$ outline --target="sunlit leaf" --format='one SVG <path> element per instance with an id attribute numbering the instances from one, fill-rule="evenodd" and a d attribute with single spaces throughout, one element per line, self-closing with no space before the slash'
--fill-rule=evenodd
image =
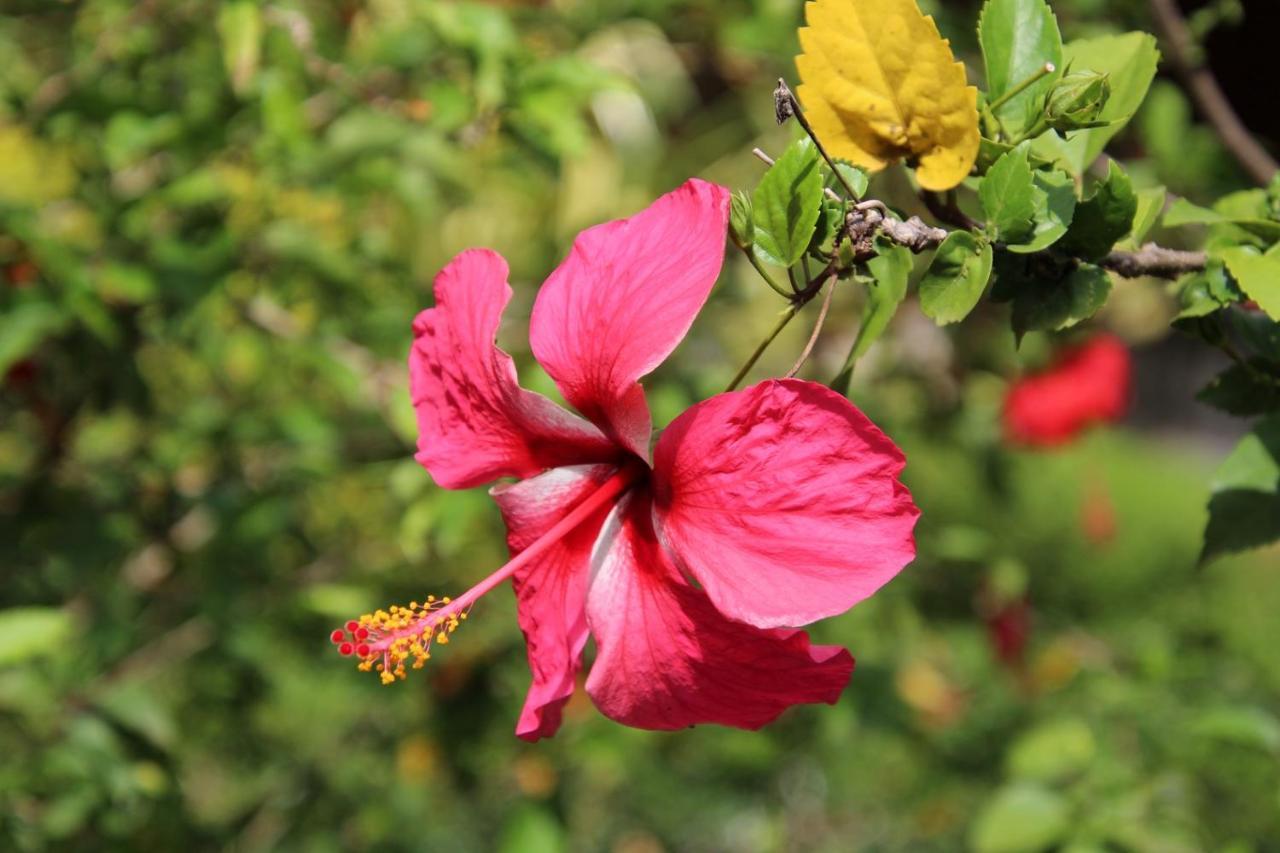
<path id="1" fill-rule="evenodd" d="M 224 66 L 235 92 L 242 95 L 247 92 L 259 69 L 263 34 L 263 24 L 261 12 L 257 4 L 246 0 L 237 0 L 220 6 L 217 18 L 217 27 L 222 40 L 222 50 Z"/>
<path id="2" fill-rule="evenodd" d="M 1015 243 L 1027 240 L 1035 230 L 1037 209 L 1044 203 L 1044 195 L 1035 185 L 1028 159 L 1028 146 L 1023 144 L 999 158 L 983 178 L 979 188 L 979 196 L 987 221 L 988 231 L 994 239 Z"/>
<path id="3" fill-rule="evenodd" d="M 924 313 L 941 325 L 956 322 L 965 318 L 978 302 L 990 277 L 993 259 L 991 244 L 967 231 L 958 230 L 951 233 L 938 249 L 919 285 L 920 304 Z"/>
<path id="4" fill-rule="evenodd" d="M 995 112 L 1010 133 L 1017 134 L 1033 122 L 1044 99 L 1062 73 L 1062 42 L 1055 16 L 1045 0 L 988 0 L 981 13 L 978 29 L 986 70 L 988 100 L 994 102 L 1043 69 L 1046 63 L 1051 63 L 1055 70 L 1003 103 Z"/>
<path id="5" fill-rule="evenodd" d="M 13 364 L 30 354 L 46 338 L 59 332 L 69 324 L 66 316 L 53 305 L 42 302 L 33 302 L 16 306 L 0 314 L 0 375 L 4 374 Z"/>
<path id="6" fill-rule="evenodd" d="M 752 195 L 752 212 L 754 248 L 765 260 L 788 268 L 801 258 L 809 244 L 817 223 L 822 199 L 822 178 L 819 167 L 819 156 L 811 140 L 804 138 L 792 144 L 769 169 Z"/>
<path id="7" fill-rule="evenodd" d="M 1167 194 L 1165 187 L 1160 186 L 1136 191 L 1137 201 L 1133 224 L 1129 233 L 1122 242 L 1124 246 L 1135 249 L 1140 246 L 1163 212 Z"/>
<path id="8" fill-rule="evenodd" d="M 1262 255 L 1249 247 L 1238 246 L 1220 250 L 1217 254 L 1245 293 L 1251 298 L 1274 320 L 1280 320 L 1280 251 L 1274 250 Z"/>
<path id="9" fill-rule="evenodd" d="M 1164 215 L 1163 224 L 1167 227 L 1178 227 L 1188 225 L 1234 225 L 1265 240 L 1280 240 L 1280 221 L 1262 218 L 1245 209 L 1243 205 L 1233 205 L 1237 209 L 1224 212 L 1219 209 L 1204 208 L 1181 198 L 1172 203 Z M 1227 199 L 1222 199 L 1216 207 L 1221 207 Z"/>
<path id="10" fill-rule="evenodd" d="M 1049 782 L 1079 773 L 1088 767 L 1096 755 L 1096 743 L 1092 732 L 1085 722 L 1076 718 L 1066 718 L 1041 725 L 1025 733 L 1013 744 L 1007 757 L 1006 765 L 1011 776 L 1015 778 Z"/>
<path id="11" fill-rule="evenodd" d="M 1138 110 L 1154 77 L 1159 59 L 1155 38 L 1147 33 L 1133 32 L 1120 35 L 1112 35 L 1073 41 L 1064 46 L 1063 62 L 1074 71 L 1088 70 L 1107 74 L 1112 93 L 1097 120 L 1110 123 L 1105 126 L 1072 132 L 1062 145 L 1075 174 L 1082 174 L 1102 152 L 1108 142 L 1119 132 Z"/>
<path id="12" fill-rule="evenodd" d="M 1033 253 L 1045 249 L 1065 235 L 1072 221 L 1077 203 L 1073 182 L 1069 176 L 1059 171 L 1035 170 L 1033 179 L 1037 189 L 1043 194 L 1036 196 L 1038 204 L 1035 216 L 1035 226 L 1031 239 L 1024 243 L 1007 245 L 1008 250 L 1017 253 Z"/>
<path id="13" fill-rule="evenodd" d="M 0 611 L 0 665 L 17 663 L 38 655 L 55 652 L 70 634 L 72 626 L 71 615 L 62 609 L 46 607 L 20 607 Z"/>
<path id="14" fill-rule="evenodd" d="M 975 853 L 1033 853 L 1048 849 L 1064 837 L 1069 827 L 1070 806 L 1067 800 L 1059 794 L 1037 786 L 1019 785 L 1003 789 L 990 799 L 979 812 L 971 828 L 970 842 Z"/>

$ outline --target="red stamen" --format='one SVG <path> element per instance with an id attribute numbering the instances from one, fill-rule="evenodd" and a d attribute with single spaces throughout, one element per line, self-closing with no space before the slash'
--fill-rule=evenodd
<path id="1" fill-rule="evenodd" d="M 349 620 L 345 626 L 346 632 L 353 633 L 360 627 L 358 621 L 354 620 Z"/>
<path id="2" fill-rule="evenodd" d="M 355 649 L 352 643 L 348 642 L 342 642 L 338 650 L 343 657 L 352 655 Z"/>
<path id="3" fill-rule="evenodd" d="M 335 630 L 331 633 L 330 638 L 332 643 L 337 644 L 342 643 L 346 637 L 346 633 L 341 630 Z"/>

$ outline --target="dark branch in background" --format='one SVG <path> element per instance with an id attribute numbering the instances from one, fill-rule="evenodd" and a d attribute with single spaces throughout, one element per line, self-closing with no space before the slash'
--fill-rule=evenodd
<path id="1" fill-rule="evenodd" d="M 922 190 L 919 195 L 930 214 L 941 222 L 967 230 L 979 230 L 981 226 L 961 210 L 953 190 L 944 196 L 939 193 Z"/>
<path id="2" fill-rule="evenodd" d="M 1188 90 L 1200 111 L 1210 123 L 1223 144 L 1242 167 L 1260 184 L 1268 184 L 1280 169 L 1280 165 L 1253 136 L 1238 117 L 1214 76 L 1200 59 L 1198 45 L 1175 0 L 1150 0 L 1153 16 L 1176 72 Z"/>

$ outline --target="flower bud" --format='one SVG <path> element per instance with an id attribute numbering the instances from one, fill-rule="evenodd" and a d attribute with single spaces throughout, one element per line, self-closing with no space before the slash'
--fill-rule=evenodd
<path id="1" fill-rule="evenodd" d="M 1098 119 L 1109 98 L 1111 91 L 1108 74 L 1091 71 L 1080 71 L 1067 74 L 1055 86 L 1048 98 L 1045 111 L 1045 118 L 1050 127 L 1062 131 L 1070 131 L 1099 125 Z"/>
<path id="2" fill-rule="evenodd" d="M 749 196 L 740 190 L 732 194 L 731 201 L 729 223 L 729 229 L 730 237 L 734 244 L 741 249 L 749 249 L 754 241 L 752 215 L 752 204 Z"/>

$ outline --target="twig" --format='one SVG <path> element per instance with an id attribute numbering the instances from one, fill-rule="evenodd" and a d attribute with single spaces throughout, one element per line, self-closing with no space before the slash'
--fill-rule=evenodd
<path id="1" fill-rule="evenodd" d="M 791 378 L 797 375 L 811 354 L 825 322 L 835 289 L 835 275 L 830 275 L 827 280 L 828 286 L 816 321 L 811 335 L 798 359 L 791 369 L 785 374 L 785 378 Z"/>
<path id="2" fill-rule="evenodd" d="M 1150 0 L 1153 16 L 1169 51 L 1174 67 L 1199 109 L 1208 120 L 1223 144 L 1242 167 L 1259 183 L 1264 185 L 1270 182 L 1280 167 L 1276 160 L 1252 135 L 1235 112 L 1211 71 L 1197 60 L 1197 46 L 1194 37 L 1175 0 Z"/>
<path id="3" fill-rule="evenodd" d="M 779 78 L 774 92 L 776 120 L 779 125 L 784 124 L 788 118 L 794 117 L 814 144 L 817 150 L 848 195 L 850 200 L 856 201 L 858 196 L 827 152 L 805 116 L 802 107 L 791 91 L 783 78 Z"/>
<path id="4" fill-rule="evenodd" d="M 920 191 L 920 197 L 930 214 L 935 218 L 944 223 L 967 230 L 977 230 L 981 228 L 981 224 L 973 220 L 961 210 L 953 193 L 949 193 L 945 199 L 941 194 L 929 191 Z"/>
<path id="5" fill-rule="evenodd" d="M 995 114 L 1002 106 L 1048 75 L 1056 71 L 1056 66 L 1051 62 L 1047 62 L 1026 78 L 1015 85 L 987 106 Z"/>
<path id="6" fill-rule="evenodd" d="M 796 314 L 802 305 L 794 302 L 787 306 L 775 326 L 761 343 L 756 348 L 726 387 L 725 391 L 729 392 L 735 390 L 739 384 L 771 343 Z"/>
<path id="7" fill-rule="evenodd" d="M 1114 251 L 1099 261 L 1099 265 L 1127 278 L 1147 276 L 1174 279 L 1186 273 L 1202 271 L 1207 264 L 1207 253 L 1200 251 L 1184 251 L 1165 248 L 1148 242 L 1135 252 Z"/>
<path id="8" fill-rule="evenodd" d="M 768 166 L 773 166 L 776 160 L 758 147 L 752 149 L 751 153 L 763 162 Z M 824 190 L 827 197 L 832 200 L 837 201 L 841 201 L 840 197 L 831 188 L 827 187 Z"/>

